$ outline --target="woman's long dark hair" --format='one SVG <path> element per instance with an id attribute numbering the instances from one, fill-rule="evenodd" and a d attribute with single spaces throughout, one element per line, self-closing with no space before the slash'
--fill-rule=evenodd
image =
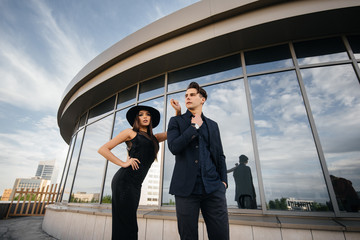
<path id="1" fill-rule="evenodd" d="M 157 157 L 157 154 L 159 150 L 159 144 L 156 138 L 153 134 L 152 123 L 152 118 L 150 119 L 150 123 L 148 127 L 147 128 L 147 135 L 142 133 L 140 130 L 140 124 L 139 115 L 137 114 L 135 118 L 135 120 L 133 126 L 133 131 L 137 132 L 138 133 L 143 135 L 151 140 L 153 140 L 152 141 L 154 145 L 154 159 L 158 158 Z"/>

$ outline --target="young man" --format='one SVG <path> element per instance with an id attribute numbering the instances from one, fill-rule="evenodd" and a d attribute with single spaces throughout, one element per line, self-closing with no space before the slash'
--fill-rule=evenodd
<path id="1" fill-rule="evenodd" d="M 227 186 L 227 170 L 218 126 L 216 122 L 204 116 L 202 112 L 202 108 L 207 98 L 207 92 L 196 83 L 192 82 L 188 87 L 185 95 L 186 113 L 180 116 L 172 117 L 169 122 L 167 134 L 169 150 L 175 155 L 175 165 L 170 186 L 170 194 L 175 195 L 178 230 L 182 240 L 198 240 L 198 226 L 199 210 L 201 210 L 207 229 L 209 240 L 229 240 L 229 229 L 228 214 L 225 194 Z"/>

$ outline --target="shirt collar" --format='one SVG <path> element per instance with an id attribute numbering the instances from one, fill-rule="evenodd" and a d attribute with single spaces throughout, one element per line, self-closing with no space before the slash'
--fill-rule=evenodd
<path id="1" fill-rule="evenodd" d="M 192 113 L 191 113 L 188 109 L 184 115 L 187 116 L 185 117 L 192 119 L 190 118 L 194 117 Z M 201 116 L 204 122 L 205 118 L 205 117 L 203 113 L 202 112 Z"/>

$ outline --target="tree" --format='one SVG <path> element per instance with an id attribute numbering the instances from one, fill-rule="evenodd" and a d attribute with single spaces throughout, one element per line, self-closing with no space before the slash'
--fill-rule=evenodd
<path id="1" fill-rule="evenodd" d="M 112 203 L 112 196 L 110 195 L 105 195 L 102 199 L 102 203 Z"/>

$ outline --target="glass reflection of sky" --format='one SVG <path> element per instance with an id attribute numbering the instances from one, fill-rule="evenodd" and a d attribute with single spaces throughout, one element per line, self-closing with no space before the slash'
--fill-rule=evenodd
<path id="1" fill-rule="evenodd" d="M 299 200 L 308 200 L 325 204 L 329 199 L 326 187 L 295 72 L 285 72 L 249 77 L 251 99 L 266 201 L 290 197 Z M 303 78 L 328 168 L 331 174 L 351 180 L 356 191 L 360 192 L 360 144 L 360 125 L 358 120 L 360 113 L 360 85 L 351 65 L 338 65 L 336 66 L 301 69 L 301 73 Z M 257 197 L 257 205 L 261 204 L 256 170 L 243 80 L 239 79 L 206 87 L 209 97 L 204 106 L 204 114 L 219 124 L 228 169 L 234 167 L 240 154 L 248 155 Z M 105 160 L 97 153 L 98 148 L 109 140 L 112 123 L 112 115 L 87 126 L 73 192 L 100 193 Z M 184 90 L 192 80 L 204 84 L 242 77 L 242 71 L 239 53 L 231 56 L 170 73 L 168 79 L 168 92 Z M 295 51 L 300 65 L 322 63 L 349 59 L 341 38 L 332 38 L 323 40 L 307 41 L 294 43 Z M 273 47 L 244 52 L 248 74 L 294 67 L 292 61 L 288 45 L 280 45 Z M 128 107 L 116 113 L 113 137 L 121 131 L 130 127 L 125 117 L 129 104 L 135 104 L 137 85 L 118 94 L 117 109 Z M 164 125 L 164 97 L 138 104 L 154 106 L 161 112 L 161 121 L 154 133 L 163 132 L 170 118 L 175 115 L 170 103 L 171 98 L 179 100 L 184 114 L 185 110 L 184 91 L 167 96 L 167 108 L 166 125 Z M 163 205 L 166 205 L 175 198 L 168 193 L 175 160 L 165 142 L 163 174 Z M 164 75 L 140 84 L 139 101 L 164 93 Z M 69 199 L 69 192 L 73 179 L 84 131 L 80 130 L 77 135 L 69 167 L 69 174 L 65 187 L 64 200 Z M 105 182 L 104 196 L 111 195 L 111 179 L 119 167 L 109 161 Z M 234 199 L 235 185 L 232 173 L 228 174 L 227 202 L 229 207 L 237 207 Z M 90 110 L 89 117 L 92 121 L 104 116 L 109 111 L 107 106 Z M 355 57 L 360 58 L 359 36 L 347 37 Z M 155 162 L 149 173 L 153 176 L 160 176 L 161 154 L 164 145 L 160 144 L 159 162 Z M 126 145 L 122 144 L 113 149 L 114 154 L 125 160 L 127 156 Z M 82 126 L 85 122 L 86 113 L 80 120 Z M 147 186 L 148 181 L 146 177 L 142 188 Z"/>
<path id="2" fill-rule="evenodd" d="M 293 65 L 289 48 L 287 45 L 281 45 L 272 47 L 245 52 L 245 58 L 246 68 L 247 74 L 272 70 L 285 68 L 293 66 Z"/>
<path id="3" fill-rule="evenodd" d="M 360 35 L 356 35 L 352 36 L 348 36 L 347 38 L 349 42 L 353 53 L 356 59 L 360 59 Z"/>
<path id="4" fill-rule="evenodd" d="M 314 64 L 325 62 L 345 60 L 348 60 L 349 58 L 346 52 L 346 50 L 341 38 L 337 37 L 338 38 L 333 38 L 316 40 L 300 42 L 294 43 L 294 46 L 298 61 L 299 65 Z"/>
<path id="5" fill-rule="evenodd" d="M 239 163 L 239 156 L 243 154 L 249 158 L 248 166 L 251 168 L 254 186 L 256 193 L 256 199 L 258 206 L 261 203 L 260 198 L 255 162 L 254 158 L 252 141 L 247 104 L 243 80 L 242 79 L 221 84 L 210 86 L 205 88 L 208 94 L 208 100 L 205 102 L 203 110 L 205 116 L 217 122 L 219 126 L 223 148 L 226 159 L 227 169 L 230 169 L 234 167 L 236 163 Z M 235 200 L 235 189 L 236 185 L 233 177 L 233 173 L 228 173 L 228 188 L 226 192 L 228 207 L 237 207 L 237 203 Z"/>
<path id="6" fill-rule="evenodd" d="M 160 167 L 162 163 L 162 148 L 164 143 L 159 143 L 159 151 L 157 156 L 157 160 L 154 161 L 143 183 L 140 201 L 140 205 L 146 204 L 148 205 L 153 204 L 157 205 L 159 202 L 159 195 L 155 196 L 158 200 L 157 202 L 151 201 L 153 202 L 148 202 L 147 199 L 148 195 L 147 194 L 148 192 L 152 192 L 151 196 L 152 195 L 158 194 L 160 187 Z M 161 116 L 159 124 L 153 131 L 154 134 L 164 132 L 164 115 L 163 117 L 164 109 L 164 97 L 159 97 L 161 98 L 154 99 L 140 104 L 145 105 L 153 107 L 159 111 Z M 151 190 L 155 188 L 157 190 Z"/>
<path id="7" fill-rule="evenodd" d="M 262 171 L 266 201 L 283 198 L 294 198 L 298 200 L 310 200 L 325 204 L 329 199 L 318 157 L 307 118 L 295 72 L 291 71 L 249 78 L 255 126 L 257 137 L 259 154 Z"/>
<path id="8" fill-rule="evenodd" d="M 159 95 L 164 94 L 164 84 L 165 80 L 164 75 L 162 75 L 158 77 L 144 82 L 140 83 L 139 96 L 139 101 L 145 100 L 145 99 Z"/>
<path id="9" fill-rule="evenodd" d="M 112 97 L 106 100 L 100 104 L 91 109 L 90 109 L 88 117 L 88 123 L 94 122 L 95 120 L 99 119 L 104 116 L 110 112 L 114 110 L 115 104 L 115 96 Z"/>
<path id="10" fill-rule="evenodd" d="M 175 200 L 174 196 L 169 194 L 170 181 L 172 176 L 173 170 L 175 163 L 175 157 L 169 150 L 167 145 L 167 141 L 165 141 L 165 152 L 164 156 L 163 177 L 163 187 L 162 192 L 163 190 L 162 199 L 162 204 L 165 205 L 169 203 L 170 201 L 175 202 Z M 167 107 L 166 124 L 166 128 L 167 130 L 168 123 L 171 117 L 175 115 L 175 111 L 171 105 L 170 103 L 170 99 L 174 99 L 179 101 L 180 104 L 182 109 L 182 113 L 185 113 L 186 109 L 184 102 L 185 94 L 185 92 L 180 92 L 180 93 L 168 95 L 167 98 Z"/>
<path id="11" fill-rule="evenodd" d="M 112 137 L 113 138 L 123 130 L 124 130 L 131 127 L 130 126 L 126 118 L 126 113 L 129 108 L 125 109 L 117 112 L 116 114 L 113 132 Z M 104 193 L 103 195 L 106 196 L 112 195 L 111 192 L 111 182 L 114 175 L 120 168 L 120 166 L 116 165 L 108 160 L 108 164 L 105 182 Z M 112 149 L 112 153 L 119 158 L 124 161 L 126 160 L 127 156 L 126 144 L 121 144 L 116 146 L 116 147 Z M 102 144 L 106 144 L 105 140 Z M 98 146 L 101 147 L 101 144 Z"/>
<path id="12" fill-rule="evenodd" d="M 205 88 L 208 94 L 208 99 L 205 104 L 203 109 L 204 115 L 212 119 L 218 123 L 221 136 L 228 169 L 232 168 L 239 160 L 239 156 L 242 154 L 249 156 L 249 162 L 248 166 L 251 168 L 257 196 L 257 203 L 260 204 L 258 187 L 258 183 L 255 164 L 250 130 L 248 113 L 243 80 L 236 80 L 224 84 L 211 86 Z M 168 204 L 170 200 L 174 201 L 174 197 L 169 194 L 169 187 L 175 161 L 175 158 L 166 146 L 165 150 L 163 194 L 163 203 Z M 170 104 L 170 98 L 178 100 L 182 108 L 182 113 L 186 112 L 185 101 L 185 91 L 180 93 L 169 95 L 168 100 L 167 123 L 174 114 L 174 111 Z M 231 172 L 228 176 L 229 187 L 227 191 L 227 201 L 229 207 L 234 207 L 238 204 L 234 201 L 235 196 L 235 183 Z"/>
<path id="13" fill-rule="evenodd" d="M 347 179 L 351 181 L 356 191 L 360 191 L 360 168 L 359 164 L 360 160 L 360 86 L 352 66 L 350 65 L 340 65 L 336 66 L 306 69 L 301 71 L 317 128 L 330 174 Z"/>
<path id="14" fill-rule="evenodd" d="M 230 56 L 222 59 L 202 64 L 196 66 L 174 72 L 170 73 L 169 72 L 168 92 L 179 90 L 186 89 L 190 82 L 194 81 L 201 85 L 204 84 L 226 79 L 233 78 L 242 75 L 242 71 L 240 57 L 237 53 L 237 55 Z"/>
<path id="15" fill-rule="evenodd" d="M 101 192 L 102 179 L 103 173 L 105 169 L 105 160 L 97 152 L 100 146 L 102 146 L 105 142 L 109 140 L 110 132 L 112 124 L 113 118 L 113 114 L 107 117 L 87 126 L 86 130 L 80 158 L 73 189 L 72 193 L 82 192 L 86 192 L 88 194 L 97 193 Z"/>
<path id="16" fill-rule="evenodd" d="M 133 86 L 119 93 L 118 92 L 117 109 L 120 109 L 129 105 L 135 103 L 136 92 L 137 90 L 137 86 Z"/>
<path id="17" fill-rule="evenodd" d="M 77 133 L 76 138 L 75 145 L 72 153 L 70 165 L 66 181 L 66 184 L 64 188 L 64 193 L 62 199 L 64 201 L 69 201 L 69 194 L 71 190 L 72 182 L 73 184 L 75 170 L 79 154 L 81 143 L 83 138 L 83 134 L 84 130 L 81 130 Z"/>
<path id="18" fill-rule="evenodd" d="M 66 174 L 62 176 L 59 188 L 60 190 L 60 195 L 57 197 L 60 199 L 59 197 L 61 196 L 61 192 L 64 188 L 64 182 L 66 178 L 66 175 L 68 171 L 71 163 L 70 160 L 72 156 L 73 148 L 74 150 L 76 136 L 73 136 L 71 140 L 69 151 L 69 152 L 66 159 L 65 164 L 67 165 L 65 165 L 63 170 L 63 174 Z"/>
<path id="19" fill-rule="evenodd" d="M 145 105 L 153 107 L 159 111 L 161 116 L 159 124 L 153 131 L 154 134 L 164 132 L 164 125 L 163 121 L 164 117 L 163 115 L 164 111 L 164 98 L 162 97 L 151 100 L 138 104 L 141 105 Z"/>

